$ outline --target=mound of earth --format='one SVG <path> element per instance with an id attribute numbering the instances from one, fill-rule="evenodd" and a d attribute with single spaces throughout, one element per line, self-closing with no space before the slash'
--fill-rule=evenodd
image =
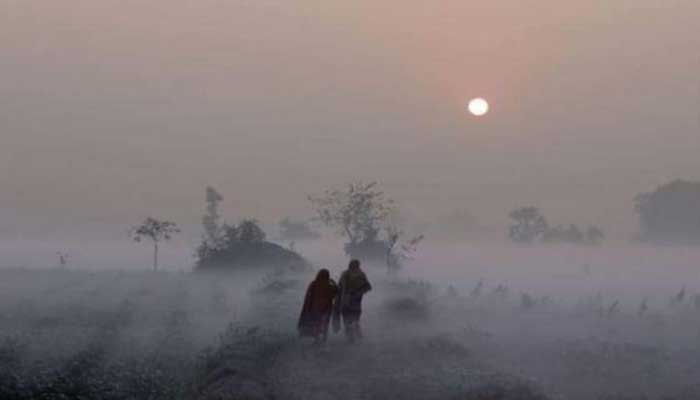
<path id="1" fill-rule="evenodd" d="M 296 270 L 303 270 L 308 268 L 310 264 L 299 254 L 274 243 L 266 241 L 256 241 L 252 242 L 238 242 L 230 245 L 223 249 L 218 249 L 213 251 L 198 262 L 197 271 L 204 272 L 212 271 L 223 272 L 233 270 L 258 269 L 261 268 L 282 268 Z"/>

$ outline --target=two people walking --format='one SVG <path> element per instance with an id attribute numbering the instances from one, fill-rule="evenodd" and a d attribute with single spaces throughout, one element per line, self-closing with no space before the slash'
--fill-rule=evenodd
<path id="1" fill-rule="evenodd" d="M 337 284 L 331 279 L 329 271 L 325 269 L 320 270 L 315 279 L 308 287 L 298 324 L 299 336 L 309 336 L 314 337 L 316 343 L 326 342 L 329 326 L 332 320 L 334 333 L 341 329 L 341 319 L 344 326 L 347 339 L 352 342 L 362 338 L 362 332 L 360 326 L 360 319 L 362 312 L 362 300 L 364 295 L 372 289 L 371 285 L 365 274 L 361 269 L 359 260 L 352 260 L 347 269 L 342 274 Z"/>

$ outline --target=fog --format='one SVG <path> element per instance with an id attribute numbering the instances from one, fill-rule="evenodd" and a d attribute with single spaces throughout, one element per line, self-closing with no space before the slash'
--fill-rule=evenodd
<path id="1" fill-rule="evenodd" d="M 616 246 L 598 247 L 427 243 L 397 275 L 388 275 L 384 266 L 370 265 L 363 267 L 375 288 L 366 295 L 363 316 L 364 341 L 348 345 L 342 334 L 333 334 L 321 348 L 296 337 L 296 324 L 306 286 L 320 266 L 329 268 L 336 279 L 346 265 L 341 242 L 328 240 L 301 243 L 297 248 L 316 266 L 303 273 L 272 269 L 216 275 L 195 273 L 174 267 L 191 265 L 191 252 L 172 248 L 164 253 L 161 272 L 150 272 L 150 253 L 129 242 L 121 246 L 85 246 L 66 267 L 47 265 L 40 257 L 26 258 L 26 264 L 1 270 L 2 393 L 23 396 L 68 392 L 91 398 L 120 398 L 127 392 L 136 398 L 190 398 L 211 399 L 238 395 L 246 398 L 363 399 L 385 398 L 440 399 L 458 396 L 477 399 L 489 394 L 506 399 L 623 399 L 697 398 L 698 357 L 700 350 L 700 308 L 699 249 L 691 247 Z M 54 255 L 34 242 L 35 254 Z M 685 298 L 676 300 L 683 289 Z"/>
<path id="2" fill-rule="evenodd" d="M 1 0 L 0 5 L 0 91 L 0 136 L 1 234 L 8 236 L 102 229 L 158 212 L 182 223 L 196 224 L 202 185 L 212 184 L 221 190 L 234 217 L 251 216 L 272 223 L 277 216 L 308 213 L 306 195 L 356 179 L 381 181 L 407 211 L 430 220 L 464 208 L 499 230 L 508 210 L 522 203 L 538 205 L 556 218 L 591 221 L 616 237 L 627 238 L 635 228 L 633 197 L 673 178 L 698 179 L 700 58 L 699 4 L 693 0 L 677 0 L 660 4 L 654 0 L 493 2 L 449 1 L 430 8 L 420 1 L 361 1 L 346 5 L 309 1 L 164 1 L 71 0 L 59 6 L 39 0 Z M 479 95 L 489 99 L 493 108 L 487 117 L 476 120 L 466 115 L 466 100 Z"/>
<path id="3" fill-rule="evenodd" d="M 360 0 L 349 2 L 250 0 L 0 0 L 0 399 L 201 400 L 233 399 L 700 400 L 700 5 L 696 0 L 531 1 L 417 0 Z M 360 259 L 374 289 L 363 298 L 363 340 L 350 344 L 341 330 L 320 344 L 299 336 L 298 325 L 308 286 L 322 267 L 337 281 L 353 258 Z M 490 112 L 477 118 L 466 110 L 469 99 L 486 98 Z"/>

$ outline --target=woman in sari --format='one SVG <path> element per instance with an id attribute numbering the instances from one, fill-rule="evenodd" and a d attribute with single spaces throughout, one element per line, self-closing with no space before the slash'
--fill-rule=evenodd
<path id="1" fill-rule="evenodd" d="M 314 281 L 311 282 L 307 289 L 304 302 L 298 324 L 298 330 L 301 337 L 309 336 L 314 337 L 316 343 L 321 343 L 326 341 L 329 324 L 334 307 L 334 303 L 338 290 L 336 283 L 330 277 L 328 269 L 321 269 L 318 273 Z"/>

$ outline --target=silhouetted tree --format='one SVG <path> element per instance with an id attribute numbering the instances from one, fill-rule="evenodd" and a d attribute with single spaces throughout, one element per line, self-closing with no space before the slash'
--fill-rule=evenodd
<path id="1" fill-rule="evenodd" d="M 350 183 L 345 190 L 332 189 L 327 191 L 321 196 L 309 196 L 310 201 L 316 212 L 319 220 L 328 226 L 337 229 L 338 233 L 348 238 L 351 243 L 358 243 L 369 238 L 376 238 L 381 228 L 386 222 L 393 208 L 393 201 L 387 198 L 383 192 L 377 189 L 377 182 L 365 183 Z"/>
<path id="2" fill-rule="evenodd" d="M 641 231 L 640 237 L 644 240 L 659 242 L 687 242 L 700 243 L 700 182 L 693 182 L 677 180 L 658 187 L 654 192 L 638 194 L 635 199 L 635 210 L 639 216 Z"/>
<path id="3" fill-rule="evenodd" d="M 202 224 L 204 228 L 205 238 L 209 246 L 214 247 L 220 244 L 221 236 L 220 216 L 218 210 L 219 205 L 223 198 L 213 187 L 207 185 L 205 198 L 206 204 L 206 212 L 202 219 Z"/>
<path id="4" fill-rule="evenodd" d="M 416 252 L 418 244 L 424 239 L 424 235 L 419 235 L 411 238 L 407 241 L 403 243 L 400 243 L 400 239 L 404 236 L 404 232 L 394 225 L 390 224 L 385 227 L 385 230 L 387 235 L 386 246 L 386 263 L 389 273 L 395 272 L 400 268 L 402 263 L 412 259 L 413 254 Z"/>
<path id="5" fill-rule="evenodd" d="M 180 229 L 173 222 L 157 220 L 149 217 L 140 225 L 131 228 L 130 235 L 136 242 L 140 242 L 145 238 L 149 239 L 153 242 L 154 248 L 153 266 L 154 272 L 158 267 L 158 259 L 159 243 L 162 241 L 167 241 L 171 239 L 174 234 L 180 233 Z"/>
<path id="6" fill-rule="evenodd" d="M 404 235 L 390 219 L 391 215 L 396 216 L 394 202 L 385 196 L 384 192 L 380 191 L 376 182 L 366 183 L 350 183 L 345 190 L 335 189 L 328 190 L 321 196 L 309 196 L 309 199 L 317 214 L 317 218 L 327 226 L 335 228 L 339 234 L 349 240 L 344 247 L 346 254 L 352 257 L 372 261 L 385 262 L 390 271 L 398 268 L 402 260 L 408 259 L 418 244 L 424 238 L 421 236 L 413 238 L 402 244 L 398 244 Z"/>
<path id="7" fill-rule="evenodd" d="M 237 228 L 238 241 L 249 243 L 254 242 L 263 242 L 266 238 L 266 234 L 260 227 L 255 219 L 246 219 L 241 222 Z"/>
<path id="8" fill-rule="evenodd" d="M 540 237 L 548 230 L 548 224 L 545 218 L 536 207 L 529 206 L 516 209 L 509 213 L 510 218 L 514 220 L 515 224 L 510 227 L 509 236 L 512 240 L 516 242 L 529 244 L 539 237 Z"/>

